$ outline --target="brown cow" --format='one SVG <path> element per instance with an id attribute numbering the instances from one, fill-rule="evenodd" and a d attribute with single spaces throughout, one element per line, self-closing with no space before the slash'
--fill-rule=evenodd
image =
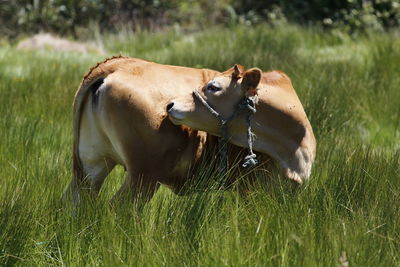
<path id="1" fill-rule="evenodd" d="M 114 57 L 98 64 L 85 76 L 75 96 L 73 112 L 73 166 L 74 176 L 65 194 L 65 198 L 71 198 L 76 203 L 79 198 L 79 190 L 86 189 L 96 195 L 105 178 L 116 164 L 123 165 L 127 172 L 126 180 L 115 196 L 126 196 L 133 200 L 139 196 L 150 198 L 161 182 L 178 192 L 188 178 L 188 171 L 201 157 L 207 144 L 207 133 L 182 126 L 176 126 L 167 118 L 166 105 L 176 98 L 184 98 L 190 94 L 194 88 L 200 88 L 219 73 L 212 70 L 163 65 L 139 59 L 123 57 Z M 296 118 L 286 114 L 280 115 L 280 110 L 266 111 L 287 121 L 288 125 L 285 129 L 290 130 L 295 129 Z M 298 135 L 298 133 L 287 133 L 284 138 L 288 135 Z M 278 138 L 274 142 L 287 142 Z M 303 129 L 304 139 L 308 136 Z M 270 101 L 279 101 L 279 99 L 271 99 Z M 267 78 L 264 83 L 271 82 Z M 256 131 L 260 138 L 264 137 Z M 302 110 L 300 102 L 298 108 Z M 259 113 L 266 112 L 260 109 Z"/>
<path id="2" fill-rule="evenodd" d="M 116 196 L 126 195 L 133 199 L 142 193 L 149 197 L 154 193 L 160 183 L 170 186 L 177 190 L 184 184 L 188 169 L 202 155 L 204 146 L 206 142 L 206 133 L 193 130 L 186 127 L 175 126 L 167 117 L 166 106 L 174 97 L 183 95 L 194 88 L 201 86 L 218 73 L 212 70 L 163 65 L 139 59 L 124 57 L 113 57 L 98 64 L 85 76 L 75 96 L 73 111 L 73 178 L 64 196 L 65 200 L 71 198 L 76 203 L 79 198 L 79 190 L 86 189 L 96 195 L 99 190 L 105 178 L 117 164 L 123 165 L 127 172 L 126 180 Z"/>
<path id="3" fill-rule="evenodd" d="M 311 126 L 288 76 L 281 72 L 275 71 L 264 73 L 256 68 L 245 71 L 243 66 L 237 65 L 223 73 L 218 75 L 199 90 L 198 94 L 222 117 L 227 118 L 233 114 L 239 102 L 245 97 L 255 97 L 257 111 L 252 118 L 251 125 L 257 138 L 253 141 L 254 150 L 269 155 L 277 162 L 285 176 L 300 184 L 309 178 L 316 151 L 316 143 Z M 195 129 L 205 131 L 217 136 L 221 136 L 221 123 L 205 106 L 191 91 L 184 96 L 175 98 L 168 106 L 169 117 L 177 125 L 183 124 Z M 246 147 L 248 142 L 246 127 L 243 115 L 234 118 L 229 124 L 230 142 L 241 147 Z"/>

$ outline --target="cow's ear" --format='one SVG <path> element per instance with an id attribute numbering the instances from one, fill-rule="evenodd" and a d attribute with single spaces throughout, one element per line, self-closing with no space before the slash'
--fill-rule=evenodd
<path id="1" fill-rule="evenodd" d="M 261 80 L 262 72 L 259 68 L 253 68 L 248 70 L 244 73 L 242 83 L 242 87 L 245 92 L 247 96 L 253 96 L 257 94 L 257 88 L 260 81 Z"/>
<path id="2" fill-rule="evenodd" d="M 245 70 L 245 67 L 241 65 L 237 64 L 236 64 L 231 68 L 233 68 L 232 77 L 234 78 L 238 78 L 242 75 Z"/>

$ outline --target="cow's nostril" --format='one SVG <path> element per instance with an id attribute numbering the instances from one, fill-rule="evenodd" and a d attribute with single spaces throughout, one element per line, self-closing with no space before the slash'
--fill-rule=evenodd
<path id="1" fill-rule="evenodd" d="M 172 102 L 168 104 L 166 108 L 166 111 L 169 112 L 170 112 L 173 106 L 174 106 L 174 102 Z"/>

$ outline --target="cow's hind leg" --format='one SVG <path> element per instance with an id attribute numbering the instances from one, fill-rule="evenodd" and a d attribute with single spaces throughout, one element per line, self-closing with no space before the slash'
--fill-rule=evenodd
<path id="1" fill-rule="evenodd" d="M 127 200 L 132 202 L 140 200 L 144 203 L 150 200 L 155 193 L 159 187 L 159 185 L 157 181 L 148 177 L 131 172 L 128 170 L 125 181 L 121 187 L 111 200 L 111 205 L 113 205 L 117 202 L 123 200 Z"/>
<path id="2" fill-rule="evenodd" d="M 113 160 L 104 157 L 100 157 L 95 160 L 82 159 L 82 175 L 75 175 L 70 184 L 66 192 L 65 191 L 64 199 L 73 201 L 74 205 L 78 204 L 81 193 L 86 193 L 90 196 L 97 196 L 100 189 L 104 181 L 107 176 L 112 170 L 116 164 Z"/>

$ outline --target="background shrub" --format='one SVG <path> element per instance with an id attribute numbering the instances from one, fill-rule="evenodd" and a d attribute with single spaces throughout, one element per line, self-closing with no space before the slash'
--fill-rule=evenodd
<path id="1" fill-rule="evenodd" d="M 235 23 L 255 24 L 267 21 L 274 23 L 287 20 L 291 22 L 303 24 L 321 24 L 329 28 L 339 28 L 351 33 L 369 30 L 382 30 L 400 25 L 400 4 L 398 0 L 311 0 L 307 1 L 297 0 L 272 0 L 268 1 L 254 0 L 217 0 L 213 1 L 205 0 L 194 0 L 188 1 L 176 0 L 73 0 L 2 0 L 0 7 L 0 34 L 9 37 L 15 37 L 22 33 L 35 33 L 41 31 L 49 31 L 61 34 L 72 34 L 76 36 L 79 28 L 86 27 L 91 23 L 98 25 L 102 31 L 113 31 L 121 25 L 151 29 L 177 24 L 189 29 L 199 30 L 214 24 L 220 24 L 227 25 Z"/>

